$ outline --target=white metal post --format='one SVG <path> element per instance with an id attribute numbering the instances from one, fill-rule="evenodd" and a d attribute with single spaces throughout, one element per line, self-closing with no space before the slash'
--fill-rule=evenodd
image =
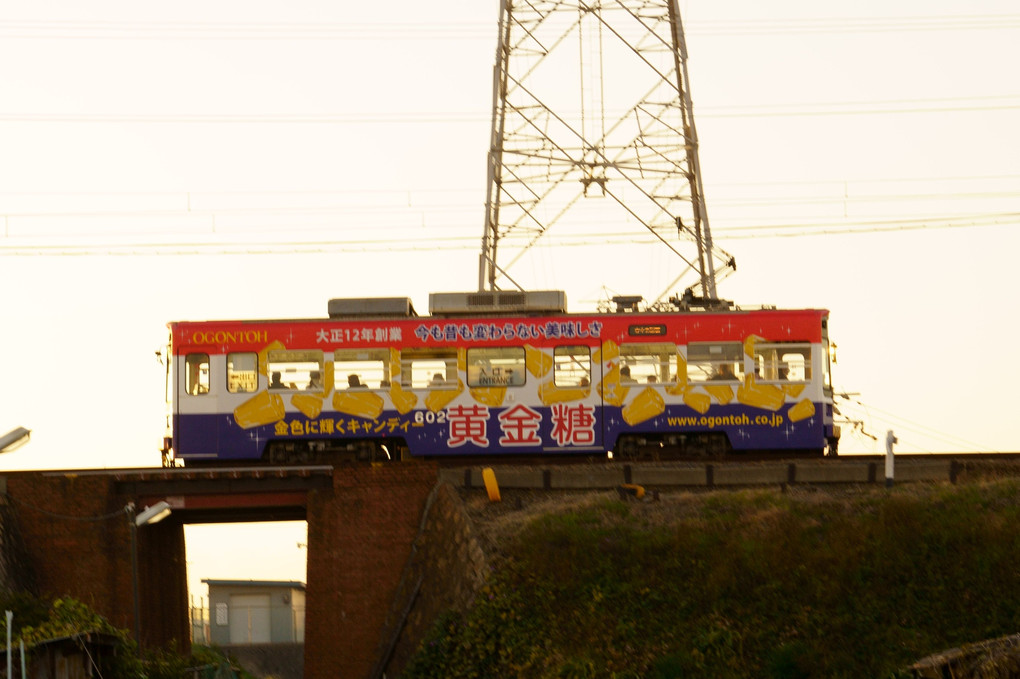
<path id="1" fill-rule="evenodd" d="M 9 610 L 5 611 L 6 619 L 7 641 L 7 678 L 11 677 L 12 673 L 12 665 L 11 642 L 12 633 L 11 629 L 13 617 L 13 612 Z"/>
<path id="2" fill-rule="evenodd" d="M 894 480 L 894 460 L 893 445 L 899 441 L 892 430 L 888 430 L 886 438 L 885 480 L 887 488 L 892 487 Z"/>

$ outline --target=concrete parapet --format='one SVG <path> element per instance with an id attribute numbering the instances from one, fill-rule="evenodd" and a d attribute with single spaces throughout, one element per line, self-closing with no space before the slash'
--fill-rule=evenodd
<path id="1" fill-rule="evenodd" d="M 450 484 L 455 487 L 460 487 L 465 485 L 465 470 L 457 468 L 446 468 L 438 470 L 437 481 Z M 478 469 L 478 478 L 481 479 L 481 471 Z M 474 470 L 468 470 L 468 474 L 474 473 Z"/>
<path id="2" fill-rule="evenodd" d="M 631 482 L 638 485 L 647 486 L 707 486 L 706 466 L 702 465 L 690 468 L 667 468 L 634 467 L 631 476 Z"/>
<path id="3" fill-rule="evenodd" d="M 625 483 L 624 470 L 620 468 L 600 469 L 572 469 L 566 468 L 553 470 L 550 479 L 550 488 L 558 489 L 609 488 L 614 488 Z"/>
<path id="4" fill-rule="evenodd" d="M 498 486 L 502 488 L 527 489 L 542 489 L 548 487 L 548 470 L 522 467 L 518 468 L 501 466 L 493 468 Z M 454 487 L 473 488 L 484 488 L 483 468 L 464 468 L 462 469 L 446 469 L 440 470 L 438 480 L 449 484 Z"/>
<path id="5" fill-rule="evenodd" d="M 864 462 L 857 464 L 833 464 L 804 462 L 795 464 L 795 476 L 793 481 L 797 483 L 815 483 L 819 484 L 836 483 L 866 483 L 876 481 L 872 476 L 874 469 L 871 463 Z"/>
<path id="6" fill-rule="evenodd" d="M 909 465 L 894 465 L 894 481 L 942 481 L 950 479 L 951 461 L 930 460 L 932 461 L 915 462 Z"/>
<path id="7" fill-rule="evenodd" d="M 517 469 L 504 467 L 494 468 L 496 481 L 501 488 L 534 489 L 540 489 L 546 487 L 546 482 L 544 478 L 544 471 L 540 469 L 523 468 Z M 472 487 L 485 487 L 480 470 L 474 470 L 472 477 Z"/>
<path id="8" fill-rule="evenodd" d="M 624 468 L 591 469 L 566 467 L 541 469 L 533 468 L 493 467 L 498 487 L 509 489 L 571 489 L 612 488 L 626 482 Z M 482 475 L 483 468 L 471 468 L 460 470 L 442 470 L 439 479 L 456 487 L 484 488 L 484 481 Z"/>
<path id="9" fill-rule="evenodd" d="M 778 485 L 788 482 L 788 466 L 784 464 L 776 465 L 722 465 L 714 467 L 713 480 L 713 485 L 719 486 L 738 485 Z"/>
<path id="10" fill-rule="evenodd" d="M 661 464 L 625 464 L 601 466 L 581 466 L 517 467 L 500 465 L 493 467 L 499 487 L 507 489 L 544 490 L 604 489 L 617 487 L 623 484 L 635 484 L 648 487 L 713 487 L 800 484 L 860 484 L 884 482 L 884 465 L 877 460 L 807 460 L 746 463 L 688 463 L 679 465 Z M 955 482 L 953 462 L 948 460 L 909 460 L 896 465 L 894 480 L 898 482 L 941 481 Z M 439 479 L 455 487 L 483 488 L 482 467 L 440 470 Z"/>

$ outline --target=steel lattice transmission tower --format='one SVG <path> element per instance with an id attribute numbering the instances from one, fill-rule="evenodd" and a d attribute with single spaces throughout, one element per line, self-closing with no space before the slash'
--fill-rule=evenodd
<path id="1" fill-rule="evenodd" d="M 485 228 L 479 270 L 479 290 L 523 289 L 511 272 L 554 227 L 561 238 L 576 211 L 573 226 L 598 243 L 642 233 L 672 250 L 683 261 L 673 285 L 688 277 L 688 294 L 715 301 L 717 272 L 734 268 L 733 258 L 713 247 L 705 206 L 687 67 L 687 53 L 677 0 L 594 0 L 583 2 L 502 0 L 494 79 L 492 128 L 489 154 Z M 613 235 L 601 242 L 590 227 L 612 221 Z"/>

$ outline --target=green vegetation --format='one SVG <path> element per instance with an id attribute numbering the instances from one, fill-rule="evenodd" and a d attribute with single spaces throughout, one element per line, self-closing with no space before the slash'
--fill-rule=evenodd
<path id="1" fill-rule="evenodd" d="M 100 675 L 109 679 L 179 679 L 183 677 L 207 677 L 221 679 L 240 676 L 244 679 L 252 679 L 245 671 L 235 672 L 230 668 L 237 665 L 227 659 L 219 649 L 195 646 L 191 656 L 183 656 L 171 649 L 145 650 L 141 657 L 128 631 L 114 627 L 104 618 L 83 603 L 71 598 L 59 598 L 49 603 L 22 593 L 0 595 L 0 606 L 13 612 L 11 633 L 15 649 L 24 641 L 28 657 L 32 658 L 34 647 L 48 641 L 88 633 L 101 633 L 107 635 L 114 641 L 116 652 L 98 658 Z M 0 636 L 6 638 L 6 618 L 0 618 Z"/>
<path id="2" fill-rule="evenodd" d="M 655 503 L 623 502 L 601 497 L 534 518 L 500 541 L 502 557 L 470 612 L 443 616 L 402 675 L 410 679 L 497 676 L 568 678 L 882 678 L 902 676 L 904 666 L 945 648 L 1020 631 L 1020 487 L 1012 480 L 962 486 L 899 486 L 891 490 L 857 490 L 836 493 L 757 491 L 678 496 Z"/>

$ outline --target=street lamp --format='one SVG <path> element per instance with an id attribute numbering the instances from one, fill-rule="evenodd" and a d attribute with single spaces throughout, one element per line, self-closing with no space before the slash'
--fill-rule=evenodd
<path id="1" fill-rule="evenodd" d="M 17 427 L 1 437 L 0 438 L 0 453 L 10 452 L 22 446 L 28 442 L 30 438 L 31 431 L 23 427 Z"/>
<path id="2" fill-rule="evenodd" d="M 145 525 L 149 525 L 157 523 L 171 514 L 171 507 L 169 503 L 165 501 L 161 501 L 150 507 L 147 507 L 140 513 L 135 516 L 134 520 L 136 527 Z"/>
<path id="3" fill-rule="evenodd" d="M 128 517 L 131 539 L 133 601 L 134 613 L 134 633 L 139 653 L 141 652 L 139 591 L 138 572 L 137 528 L 141 526 L 154 524 L 166 518 L 171 512 L 171 505 L 165 501 L 160 501 L 150 507 L 146 507 L 142 512 L 136 513 L 135 503 L 131 502 L 125 506 L 125 512 Z"/>

